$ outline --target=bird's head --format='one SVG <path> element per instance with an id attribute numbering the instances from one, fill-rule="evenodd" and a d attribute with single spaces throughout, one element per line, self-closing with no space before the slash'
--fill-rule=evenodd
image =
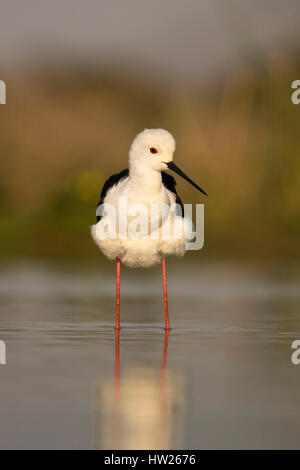
<path id="1" fill-rule="evenodd" d="M 146 129 L 136 136 L 131 146 L 129 154 L 129 159 L 130 165 L 148 168 L 153 170 L 160 171 L 167 169 L 167 164 L 173 160 L 173 156 L 176 144 L 174 138 L 168 131 L 161 129 Z"/>
<path id="2" fill-rule="evenodd" d="M 173 155 L 175 151 L 176 143 L 174 137 L 167 131 L 163 129 L 146 129 L 136 136 L 131 146 L 129 154 L 129 164 L 131 168 L 135 167 L 145 171 L 150 170 L 161 171 L 170 169 L 179 175 L 201 192 L 206 195 L 206 192 L 195 183 L 173 163 Z"/>

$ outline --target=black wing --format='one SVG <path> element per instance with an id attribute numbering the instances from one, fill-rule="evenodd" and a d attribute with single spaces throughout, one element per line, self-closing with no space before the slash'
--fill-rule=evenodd
<path id="1" fill-rule="evenodd" d="M 119 183 L 121 180 L 129 175 L 129 170 L 128 168 L 124 170 L 117 174 L 115 174 L 108 178 L 105 182 L 102 189 L 99 202 L 97 206 L 97 208 L 103 204 L 104 200 L 109 189 Z M 98 215 L 96 217 L 98 223 L 102 216 Z"/>
<path id="2" fill-rule="evenodd" d="M 167 173 L 162 171 L 161 173 L 162 175 L 162 182 L 165 187 L 176 195 L 176 204 L 180 205 L 182 212 L 182 216 L 184 216 L 184 208 L 181 200 L 177 193 L 175 186 L 176 186 L 176 181 L 173 176 Z"/>

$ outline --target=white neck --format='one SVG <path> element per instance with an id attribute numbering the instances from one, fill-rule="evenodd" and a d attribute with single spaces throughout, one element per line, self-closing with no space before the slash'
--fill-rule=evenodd
<path id="1" fill-rule="evenodd" d="M 160 190 L 162 183 L 162 179 L 161 172 L 148 167 L 138 165 L 138 164 L 130 162 L 129 169 L 129 175 L 131 180 L 134 180 L 134 185 L 137 187 L 141 187 L 143 191 L 150 191 L 152 192 Z"/>

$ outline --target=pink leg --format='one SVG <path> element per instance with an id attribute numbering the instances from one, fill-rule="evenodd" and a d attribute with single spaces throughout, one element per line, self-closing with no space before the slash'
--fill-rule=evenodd
<path id="1" fill-rule="evenodd" d="M 162 258 L 162 264 L 163 282 L 164 301 L 165 313 L 165 326 L 166 330 L 169 330 L 170 328 L 168 312 L 168 308 L 167 289 L 166 268 L 166 265 L 165 260 L 166 259 Z"/>
<path id="2" fill-rule="evenodd" d="M 115 444 L 114 448 L 118 449 L 119 431 L 119 329 L 116 329 L 115 334 L 115 387 L 114 408 L 114 426 L 115 435 L 114 433 L 115 440 Z"/>
<path id="3" fill-rule="evenodd" d="M 117 257 L 117 271 L 116 290 L 116 327 L 115 325 L 116 330 L 119 330 L 120 328 L 120 259 L 121 258 Z"/>

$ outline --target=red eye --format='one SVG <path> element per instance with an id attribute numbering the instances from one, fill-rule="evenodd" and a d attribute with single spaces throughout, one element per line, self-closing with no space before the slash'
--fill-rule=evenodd
<path id="1" fill-rule="evenodd" d="M 152 147 L 151 149 L 150 147 L 150 151 L 153 155 L 154 154 L 158 153 L 158 150 L 156 148 Z"/>

